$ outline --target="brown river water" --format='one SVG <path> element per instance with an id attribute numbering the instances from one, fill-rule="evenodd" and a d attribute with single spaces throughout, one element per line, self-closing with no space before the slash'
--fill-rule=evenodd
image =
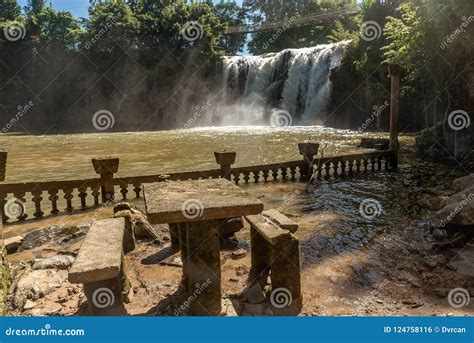
<path id="1" fill-rule="evenodd" d="M 450 181 L 461 174 L 452 168 L 418 159 L 414 153 L 414 139 L 410 136 L 402 136 L 399 170 L 395 173 L 391 172 L 370 173 L 356 178 L 306 185 L 299 182 L 275 182 L 241 185 L 264 203 L 266 209 L 277 208 L 301 225 L 295 236 L 300 240 L 303 298 L 303 315 L 417 315 L 474 314 L 471 306 L 457 311 L 453 310 L 444 299 L 439 299 L 433 291 L 438 287 L 472 287 L 446 266 L 450 256 L 441 257 L 431 249 L 432 238 L 427 220 L 433 212 L 422 204 L 434 192 L 447 195 L 451 192 Z M 309 140 L 320 143 L 326 156 L 365 152 L 357 146 L 362 137 L 387 137 L 386 134 L 360 133 L 321 127 L 268 128 L 264 127 L 227 127 L 155 132 L 33 136 L 0 136 L 0 146 L 8 151 L 7 174 L 6 182 L 61 180 L 95 177 L 90 159 L 94 156 L 120 156 L 119 176 L 129 176 L 217 168 L 213 155 L 214 150 L 228 149 L 237 151 L 236 166 L 254 165 L 299 159 L 297 143 Z M 176 289 L 180 279 L 179 272 L 171 267 L 162 267 L 158 263 L 143 264 L 141 259 L 156 255 L 162 247 L 146 245 L 137 250 L 129 261 L 137 284 L 149 284 L 151 288 L 141 289 L 138 285 L 135 299 L 126 309 L 133 314 L 147 314 L 160 301 L 167 297 L 163 290 L 168 290 L 170 283 Z M 248 254 L 243 260 L 223 259 L 223 286 L 226 294 L 233 293 L 245 285 L 246 274 L 236 274 L 236 268 L 248 268 L 250 262 Z M 32 222 L 6 227 L 6 235 L 10 236 L 36 228 L 65 223 L 68 216 L 59 216 L 40 223 Z M 361 216 L 360 205 L 365 199 L 375 199 L 379 204 L 379 214 L 373 218 Z M 250 242 L 249 230 L 245 228 L 239 234 L 240 246 L 247 250 Z M 64 307 L 58 314 L 68 315 L 76 313 L 80 301 L 73 299 L 71 307 Z M 86 212 L 78 215 L 77 221 L 84 221 L 93 214 Z M 45 256 L 41 246 L 34 256 Z M 21 255 L 10 260 L 23 260 L 25 256 Z M 55 301 L 46 299 L 43 306 Z M 150 293 L 155 301 L 150 304 Z"/>
<path id="2" fill-rule="evenodd" d="M 0 147 L 8 151 L 6 182 L 49 181 L 97 177 L 92 167 L 91 158 L 98 156 L 118 156 L 120 160 L 118 176 L 134 176 L 218 168 L 212 152 L 225 149 L 237 151 L 236 167 L 301 159 L 296 145 L 307 140 L 321 143 L 325 156 L 329 156 L 362 152 L 357 146 L 361 137 L 384 137 L 384 134 L 363 133 L 347 130 L 341 130 L 323 127 L 293 127 L 281 128 L 259 127 L 217 127 L 215 128 L 200 128 L 189 130 L 176 130 L 153 132 L 79 134 L 40 136 L 8 135 L 0 136 Z M 401 140 L 411 141 L 410 137 Z"/>

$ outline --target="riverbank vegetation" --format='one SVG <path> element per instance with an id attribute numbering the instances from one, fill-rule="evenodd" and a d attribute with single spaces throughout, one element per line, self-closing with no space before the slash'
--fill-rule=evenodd
<path id="1" fill-rule="evenodd" d="M 42 0 L 31 0 L 23 10 L 14 0 L 0 3 L 0 27 L 2 34 L 0 54 L 0 116 L 5 132 L 26 131 L 34 133 L 92 131 L 91 118 L 96 111 L 107 110 L 114 114 L 114 130 L 151 130 L 181 127 L 193 114 L 193 108 L 204 105 L 209 95 L 218 92 L 221 85 L 219 57 L 245 52 L 259 54 L 281 51 L 286 48 L 299 48 L 348 39 L 352 41 L 342 65 L 331 76 L 334 88 L 327 125 L 357 128 L 372 114 L 374 106 L 379 106 L 389 99 L 390 82 L 387 70 L 388 63 L 398 63 L 403 67 L 402 82 L 401 131 L 414 131 L 444 123 L 453 110 L 473 111 L 472 93 L 474 34 L 474 4 L 467 0 L 365 0 L 360 3 L 352 0 L 336 1 L 286 1 L 270 0 L 244 1 L 241 6 L 231 2 L 204 1 L 200 2 L 135 0 L 90 1 L 89 17 L 76 19 L 70 12 L 57 11 Z M 388 110 L 384 110 L 369 129 L 386 129 Z M 313 20 L 302 24 L 301 18 L 348 11 L 329 20 Z M 11 118 L 30 101 L 34 104 L 22 115 L 21 123 L 11 122 Z M 246 25 L 250 28 L 246 34 L 226 34 L 227 28 Z M 272 30 L 259 31 L 252 29 L 275 22 L 286 23 Z M 441 135 L 447 137 L 445 127 Z"/>

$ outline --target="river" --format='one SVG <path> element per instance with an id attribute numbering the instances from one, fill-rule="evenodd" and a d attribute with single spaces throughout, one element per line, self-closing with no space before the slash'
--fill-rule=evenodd
<path id="1" fill-rule="evenodd" d="M 324 156 L 330 156 L 363 152 L 358 146 L 361 137 L 387 137 L 387 134 L 367 133 L 360 133 L 356 131 L 336 129 L 318 126 L 266 127 L 260 126 L 250 127 L 215 127 L 149 132 L 101 133 L 35 136 L 31 135 L 0 135 L 0 147 L 8 151 L 6 182 L 11 183 L 16 182 L 66 180 L 97 177 L 90 162 L 92 158 L 98 156 L 118 156 L 120 160 L 118 176 L 133 176 L 217 168 L 213 152 L 225 149 L 237 151 L 236 166 L 263 164 L 301 159 L 296 144 L 306 141 L 318 142 L 324 150 Z M 409 136 L 400 138 L 410 144 L 414 141 Z"/>

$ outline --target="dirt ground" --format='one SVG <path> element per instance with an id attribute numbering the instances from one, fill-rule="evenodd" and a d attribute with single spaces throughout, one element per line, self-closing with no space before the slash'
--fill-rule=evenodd
<path id="1" fill-rule="evenodd" d="M 457 254 L 456 250 L 448 249 L 441 252 L 432 249 L 433 237 L 429 219 L 431 212 L 422 206 L 423 191 L 430 187 L 438 192 L 450 192 L 450 187 L 440 188 L 438 180 L 442 178 L 447 186 L 452 175 L 434 173 L 429 177 L 420 177 L 407 166 L 401 164 L 399 175 L 381 174 L 375 177 L 320 183 L 311 187 L 295 182 L 274 182 L 244 185 L 247 190 L 265 203 L 265 209 L 276 208 L 298 223 L 299 228 L 295 235 L 300 240 L 300 259 L 302 275 L 303 306 L 300 315 L 306 316 L 363 315 L 474 315 L 474 302 L 458 309 L 449 306 L 446 296 L 451 289 L 459 287 L 474 291 L 474 280 L 453 270 L 449 264 Z M 125 307 L 129 315 L 175 315 L 172 299 L 178 292 L 181 276 L 181 267 L 159 264 L 168 255 L 170 242 L 160 243 L 145 241 L 137 243 L 137 248 L 126 256 L 126 263 L 133 290 Z M 86 313 L 86 301 L 81 285 L 73 285 L 67 282 L 67 270 L 53 271 L 60 286 L 49 287 L 48 291 L 33 300 L 28 309 L 10 307 L 11 315 L 81 315 Z M 240 245 L 234 249 L 221 249 L 222 283 L 224 298 L 231 298 L 245 287 L 250 267 L 250 237 L 248 224 L 236 235 Z M 65 244 L 45 244 L 33 249 L 9 255 L 9 261 L 16 276 L 12 290 L 20 276 L 28 271 L 30 261 L 64 252 L 76 253 L 81 243 L 81 239 Z M 359 214 L 359 202 L 366 198 L 377 198 L 383 207 L 379 217 L 369 220 Z M 17 226 L 9 226 L 4 230 L 7 237 L 41 227 L 47 227 L 59 222 L 65 224 L 63 217 Z M 99 218 L 113 216 L 110 208 L 67 217 L 67 226 L 81 223 L 92 217 Z M 163 235 L 168 236 L 165 228 Z"/>

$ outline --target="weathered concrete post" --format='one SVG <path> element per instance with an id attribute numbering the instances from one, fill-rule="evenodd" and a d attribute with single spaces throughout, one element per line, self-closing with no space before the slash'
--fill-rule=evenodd
<path id="1" fill-rule="evenodd" d="M 119 158 L 115 157 L 105 157 L 101 158 L 93 158 L 92 163 L 97 174 L 99 174 L 101 179 L 101 185 L 102 202 L 105 203 L 109 201 L 113 201 L 114 197 L 114 191 L 113 174 L 117 173 L 119 164 Z"/>
<path id="2" fill-rule="evenodd" d="M 303 157 L 304 162 L 305 162 L 304 166 L 301 171 L 301 181 L 305 181 L 309 180 L 311 173 L 311 169 L 313 161 L 314 156 L 318 154 L 317 153 L 319 148 L 319 144 L 315 143 L 299 143 L 298 146 L 299 152 Z"/>
<path id="3" fill-rule="evenodd" d="M 221 170 L 221 177 L 225 178 L 229 180 L 231 179 L 231 166 L 235 161 L 236 156 L 236 152 L 229 152 L 223 151 L 221 152 L 214 152 L 215 157 L 216 161 L 220 166 Z"/>
<path id="4" fill-rule="evenodd" d="M 188 277 L 188 295 L 194 299 L 190 304 L 191 314 L 197 316 L 218 316 L 221 312 L 221 278 L 220 259 L 219 222 L 214 220 L 204 221 L 186 222 L 186 229 L 187 261 L 186 266 Z"/>
<path id="5" fill-rule="evenodd" d="M 398 128 L 399 116 L 399 104 L 400 84 L 401 66 L 394 64 L 389 66 L 389 71 L 391 79 L 391 91 L 390 114 L 390 150 L 392 151 L 393 155 L 390 160 L 390 167 L 397 168 L 398 164 L 398 149 L 399 145 L 398 140 L 398 134 L 399 126 Z"/>

